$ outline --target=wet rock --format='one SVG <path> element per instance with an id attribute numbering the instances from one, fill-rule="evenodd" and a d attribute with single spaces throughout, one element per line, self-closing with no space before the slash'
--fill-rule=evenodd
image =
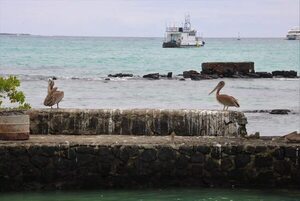
<path id="1" fill-rule="evenodd" d="M 191 80 L 199 80 L 212 79 L 209 75 L 201 74 L 197 75 L 193 76 L 195 75 L 191 75 L 191 78 L 190 76 Z"/>
<path id="2" fill-rule="evenodd" d="M 36 166 L 40 168 L 42 168 L 46 166 L 50 161 L 50 158 L 44 156 L 36 155 L 31 158 L 31 162 Z"/>
<path id="3" fill-rule="evenodd" d="M 292 70 L 288 71 L 272 71 L 272 75 L 276 77 L 292 78 L 296 78 L 297 76 L 297 72 Z"/>
<path id="4" fill-rule="evenodd" d="M 299 153 L 300 151 L 299 150 L 297 151 L 298 150 L 294 147 L 287 147 L 285 150 L 285 157 L 292 158 L 294 158 L 299 157 Z"/>
<path id="5" fill-rule="evenodd" d="M 103 80 L 108 81 L 110 80 L 110 78 L 106 78 Z"/>
<path id="6" fill-rule="evenodd" d="M 175 163 L 176 167 L 180 169 L 186 168 L 188 165 L 189 159 L 184 155 L 180 155 L 179 158 L 178 157 Z"/>
<path id="7" fill-rule="evenodd" d="M 273 109 L 275 110 L 271 110 L 270 113 L 271 114 L 287 114 L 292 111 L 289 110 L 287 109 Z"/>
<path id="8" fill-rule="evenodd" d="M 282 175 L 286 175 L 290 172 L 291 168 L 291 165 L 286 161 L 275 161 L 274 164 L 274 170 L 280 174 Z"/>
<path id="9" fill-rule="evenodd" d="M 191 158 L 191 162 L 196 163 L 203 163 L 205 158 L 204 154 L 200 153 L 196 153 L 192 155 Z"/>
<path id="10" fill-rule="evenodd" d="M 121 77 L 119 78 L 126 77 L 133 77 L 133 74 L 119 73 L 115 74 L 109 74 L 108 77 Z"/>
<path id="11" fill-rule="evenodd" d="M 210 76 L 210 78 L 214 79 L 218 79 L 220 77 L 216 74 L 212 74 L 208 76 Z"/>
<path id="12" fill-rule="evenodd" d="M 179 81 L 185 81 L 185 79 L 184 78 L 180 78 Z"/>
<path id="13" fill-rule="evenodd" d="M 255 166 L 259 168 L 264 168 L 271 167 L 272 165 L 273 160 L 272 157 L 267 156 L 263 156 L 257 155 L 255 158 Z"/>
<path id="14" fill-rule="evenodd" d="M 250 78 L 260 78 L 260 75 L 259 75 L 255 73 L 247 73 L 246 75 Z"/>
<path id="15" fill-rule="evenodd" d="M 246 154 L 238 154 L 235 158 L 235 164 L 237 168 L 242 168 L 246 166 L 251 160 L 250 156 Z"/>
<path id="16" fill-rule="evenodd" d="M 233 167 L 233 163 L 231 159 L 227 158 L 223 159 L 222 158 L 221 169 L 227 171 Z"/>
<path id="17" fill-rule="evenodd" d="M 172 72 L 168 72 L 167 74 L 162 74 L 164 75 L 160 74 L 161 79 L 162 78 L 165 78 L 172 79 Z"/>
<path id="18" fill-rule="evenodd" d="M 195 146 L 194 149 L 196 151 L 198 151 L 204 154 L 209 154 L 211 151 L 211 147 L 209 146 Z"/>
<path id="19" fill-rule="evenodd" d="M 204 165 L 204 168 L 209 171 L 213 171 L 212 170 L 214 171 L 219 168 L 220 165 L 218 164 L 220 163 L 216 162 L 218 161 L 211 158 L 209 158 Z"/>
<path id="20" fill-rule="evenodd" d="M 184 71 L 183 73 L 183 77 L 186 78 L 190 78 L 194 77 L 195 78 L 200 75 L 200 73 L 194 70 L 190 70 L 188 71 Z"/>
<path id="21" fill-rule="evenodd" d="M 143 78 L 154 79 L 159 79 L 159 73 L 153 73 L 149 74 L 143 75 Z"/>
<path id="22" fill-rule="evenodd" d="M 243 75 L 245 74 L 254 72 L 254 62 L 205 62 L 207 63 L 202 63 L 202 73 L 205 74 L 211 74 L 224 75 L 224 77 L 231 77 L 234 75 L 239 74 Z"/>
<path id="23" fill-rule="evenodd" d="M 272 155 L 278 160 L 283 160 L 285 156 L 285 152 L 283 148 L 279 148 L 275 150 Z"/>
<path id="24" fill-rule="evenodd" d="M 259 75 L 259 78 L 272 78 L 273 76 L 271 73 L 267 72 L 256 72 L 257 75 Z"/>
<path id="25" fill-rule="evenodd" d="M 163 161 L 171 160 L 174 159 L 175 155 L 175 153 L 172 148 L 168 147 L 163 147 L 159 149 L 158 152 L 158 158 Z"/>
<path id="26" fill-rule="evenodd" d="M 142 161 L 149 162 L 154 161 L 156 158 L 156 150 L 154 149 L 148 149 L 144 150 L 140 156 L 140 158 Z"/>

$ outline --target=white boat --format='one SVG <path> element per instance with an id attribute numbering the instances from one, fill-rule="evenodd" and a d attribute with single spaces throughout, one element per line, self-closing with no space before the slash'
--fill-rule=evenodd
<path id="1" fill-rule="evenodd" d="M 294 27 L 296 28 L 293 28 L 289 30 L 287 36 L 286 34 L 286 39 L 289 40 L 300 40 L 300 28 L 298 27 Z"/>
<path id="2" fill-rule="evenodd" d="M 197 32 L 198 31 L 191 29 L 190 16 L 186 14 L 185 18 L 185 22 L 183 27 L 175 26 L 167 26 L 166 29 L 165 38 L 163 44 L 163 48 L 170 48 L 189 47 L 199 47 L 204 45 L 205 43 L 201 38 L 196 36 Z"/>

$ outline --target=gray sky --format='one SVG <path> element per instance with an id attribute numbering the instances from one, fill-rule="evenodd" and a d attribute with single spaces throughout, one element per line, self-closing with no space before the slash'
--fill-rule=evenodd
<path id="1" fill-rule="evenodd" d="M 191 16 L 192 27 L 198 30 L 198 36 L 202 33 L 204 37 L 236 37 L 238 32 L 244 37 L 284 37 L 289 28 L 299 25 L 299 18 L 300 0 L 97 0 L 0 0 L 0 32 L 17 33 L 28 33 L 40 35 L 60 35 L 83 36 L 150 36 L 163 37 L 166 23 L 174 23 L 181 24 L 184 20 L 184 15 L 188 12 Z"/>

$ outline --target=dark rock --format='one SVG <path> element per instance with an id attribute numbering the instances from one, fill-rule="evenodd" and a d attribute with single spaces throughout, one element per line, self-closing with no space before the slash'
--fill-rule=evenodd
<path id="1" fill-rule="evenodd" d="M 242 168 L 246 166 L 251 160 L 250 156 L 246 154 L 238 154 L 235 158 L 235 162 L 236 168 Z"/>
<path id="2" fill-rule="evenodd" d="M 226 171 L 230 170 L 233 166 L 233 163 L 231 159 L 229 158 L 224 158 L 223 160 L 222 158 L 221 169 L 225 171 Z"/>
<path id="3" fill-rule="evenodd" d="M 272 78 L 273 76 L 271 73 L 267 72 L 256 72 L 257 76 L 258 74 L 260 78 Z"/>
<path id="4" fill-rule="evenodd" d="M 193 148 L 189 146 L 180 146 L 179 148 L 179 152 L 182 154 L 189 156 L 191 156 L 193 152 Z"/>
<path id="5" fill-rule="evenodd" d="M 247 73 L 246 75 L 250 78 L 260 78 L 260 75 L 259 75 L 255 73 Z"/>
<path id="6" fill-rule="evenodd" d="M 278 77 L 292 78 L 296 78 L 297 76 L 297 72 L 292 70 L 290 71 L 272 71 L 272 75 Z"/>
<path id="7" fill-rule="evenodd" d="M 209 158 L 205 163 L 204 165 L 205 169 L 211 172 L 212 171 L 214 171 L 219 168 L 220 165 L 219 164 L 217 161 L 211 158 Z"/>
<path id="8" fill-rule="evenodd" d="M 109 74 L 108 77 L 133 77 L 133 74 L 119 73 L 115 74 Z"/>
<path id="9" fill-rule="evenodd" d="M 245 74 L 254 72 L 254 62 L 208 62 L 206 63 L 202 63 L 202 74 L 213 74 L 222 75 L 225 77 L 231 77 L 234 75 L 239 74 L 243 75 Z"/>
<path id="10" fill-rule="evenodd" d="M 169 147 L 163 147 L 159 149 L 158 152 L 158 158 L 163 161 L 171 160 L 175 158 L 175 153 L 173 149 Z"/>
<path id="11" fill-rule="evenodd" d="M 201 153 L 194 153 L 196 154 L 192 154 L 191 158 L 191 162 L 196 163 L 203 163 L 205 158 L 205 156 Z"/>
<path id="12" fill-rule="evenodd" d="M 159 73 L 153 73 L 151 74 L 147 74 L 142 77 L 144 78 L 155 79 L 159 79 Z"/>
<path id="13" fill-rule="evenodd" d="M 183 74 L 184 79 L 185 78 L 189 78 L 194 77 L 194 78 L 200 75 L 200 73 L 194 70 L 190 70 L 188 71 L 184 71 Z"/>
<path id="14" fill-rule="evenodd" d="M 263 156 L 257 155 L 255 158 L 255 166 L 259 168 L 270 168 L 272 165 L 272 161 L 273 161 L 272 157 L 267 156 Z"/>
<path id="15" fill-rule="evenodd" d="M 281 175 L 287 175 L 289 174 L 291 170 L 291 166 L 287 161 L 283 160 L 284 161 L 275 161 L 274 164 L 274 170 L 280 174 Z"/>
<path id="16" fill-rule="evenodd" d="M 214 146 L 211 152 L 211 157 L 215 159 L 221 159 L 222 157 L 222 148 L 220 147 L 215 146 L 215 148 Z"/>
<path id="17" fill-rule="evenodd" d="M 255 151 L 255 153 L 259 153 L 264 152 L 268 149 L 264 146 L 256 146 Z"/>
<path id="18" fill-rule="evenodd" d="M 40 168 L 42 168 L 46 166 L 50 161 L 50 158 L 44 156 L 36 155 L 31 158 L 31 162 L 36 166 Z"/>
<path id="19" fill-rule="evenodd" d="M 257 179 L 255 183 L 256 183 L 260 184 L 265 185 L 267 184 L 269 186 L 268 184 L 271 184 L 274 178 L 273 172 L 269 171 L 265 171 L 267 172 L 262 172 L 258 174 Z"/>
<path id="20" fill-rule="evenodd" d="M 225 146 L 224 149 L 224 153 L 230 155 L 234 155 L 242 152 L 244 148 L 242 145 L 233 145 L 231 146 Z"/>
<path id="21" fill-rule="evenodd" d="M 197 75 L 192 75 L 190 76 L 191 80 L 199 80 L 212 79 L 209 75 L 201 74 Z"/>
<path id="22" fill-rule="evenodd" d="M 185 81 L 185 79 L 184 78 L 180 78 L 179 81 Z"/>
<path id="23" fill-rule="evenodd" d="M 285 157 L 292 158 L 296 158 L 298 156 L 299 158 L 299 153 L 300 151 L 297 151 L 298 150 L 294 147 L 287 147 L 285 150 Z M 296 153 L 298 152 L 298 154 Z"/>
<path id="24" fill-rule="evenodd" d="M 167 77 L 168 78 L 172 78 L 172 72 L 168 72 Z"/>
<path id="25" fill-rule="evenodd" d="M 218 79 L 220 77 L 216 74 L 212 74 L 208 76 L 210 76 L 210 78 L 214 79 Z"/>
<path id="26" fill-rule="evenodd" d="M 195 146 L 194 149 L 196 151 L 198 151 L 204 154 L 209 154 L 211 150 L 210 146 L 205 146 L 201 145 L 203 146 Z"/>
<path id="27" fill-rule="evenodd" d="M 103 80 L 109 81 L 110 79 L 111 78 L 106 78 Z"/>
<path id="28" fill-rule="evenodd" d="M 271 114 L 287 114 L 292 111 L 289 110 L 287 109 L 273 109 L 275 110 L 271 110 L 270 113 Z"/>
<path id="29" fill-rule="evenodd" d="M 285 152 L 283 148 L 279 148 L 277 149 L 273 152 L 273 156 L 278 160 L 283 160 L 285 155 Z"/>
<path id="30" fill-rule="evenodd" d="M 140 159 L 143 161 L 150 162 L 155 160 L 156 158 L 156 150 L 154 149 L 148 149 L 144 150 L 140 156 Z"/>
<path id="31" fill-rule="evenodd" d="M 189 158 L 188 158 L 184 155 L 180 155 L 179 158 L 178 157 L 175 163 L 176 167 L 180 169 L 183 169 L 187 167 L 188 166 Z"/>

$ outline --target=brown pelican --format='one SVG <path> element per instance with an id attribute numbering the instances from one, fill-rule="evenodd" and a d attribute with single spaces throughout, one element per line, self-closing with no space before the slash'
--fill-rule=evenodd
<path id="1" fill-rule="evenodd" d="M 46 106 L 50 106 L 52 109 L 52 106 L 56 104 L 58 109 L 59 107 L 58 103 L 62 100 L 64 96 L 64 92 L 62 91 L 58 91 L 56 86 L 55 88 L 54 85 L 54 81 L 50 79 L 49 78 L 48 85 L 48 93 L 44 101 L 44 105 Z"/>
<path id="2" fill-rule="evenodd" d="M 220 103 L 224 105 L 223 110 L 228 110 L 228 107 L 240 107 L 239 103 L 238 103 L 237 99 L 234 98 L 234 97 L 224 94 L 220 94 L 220 90 L 225 86 L 225 82 L 224 81 L 220 81 L 216 87 L 209 93 L 209 95 L 215 91 L 216 90 L 217 90 L 216 94 L 216 98 L 218 101 Z"/>

